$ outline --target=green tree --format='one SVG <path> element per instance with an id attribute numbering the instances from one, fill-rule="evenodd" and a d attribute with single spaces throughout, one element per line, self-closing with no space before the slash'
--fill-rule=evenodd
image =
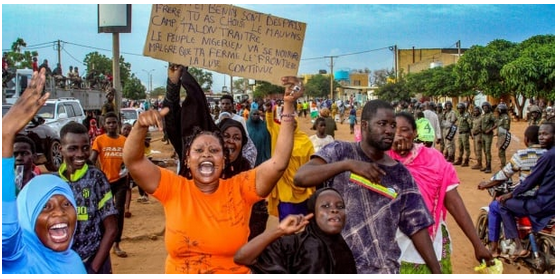
<path id="1" fill-rule="evenodd" d="M 134 100 L 137 100 L 146 98 L 146 88 L 136 76 L 132 75 L 132 76 L 126 83 L 123 89 L 123 97 Z"/>
<path id="2" fill-rule="evenodd" d="M 32 58 L 39 55 L 37 51 L 24 51 L 24 48 L 28 46 L 24 39 L 18 37 L 15 42 L 13 42 L 11 47 L 11 51 L 5 52 L 4 56 L 10 68 L 16 69 L 31 68 L 32 66 Z"/>
<path id="3" fill-rule="evenodd" d="M 264 98 L 269 95 L 274 94 L 283 93 L 285 89 L 281 86 L 275 85 L 265 81 L 257 81 L 257 84 L 253 93 L 253 98 Z"/>
<path id="4" fill-rule="evenodd" d="M 203 91 L 207 92 L 211 90 L 213 83 L 213 77 L 212 73 L 204 70 L 200 68 L 190 67 L 188 69 L 189 72 L 195 79 L 200 85 Z"/>
<path id="5" fill-rule="evenodd" d="M 406 82 L 401 79 L 395 83 L 388 83 L 378 88 L 376 94 L 380 100 L 384 100 L 389 102 L 394 101 L 399 101 L 404 100 L 409 101 L 412 96 L 412 94 L 406 86 Z"/>
<path id="6" fill-rule="evenodd" d="M 486 47 L 478 46 L 474 46 L 461 57 L 454 69 L 458 84 L 463 88 L 467 88 L 472 91 L 483 91 L 484 94 L 498 98 L 506 94 L 510 93 L 507 87 L 504 80 L 500 74 L 502 67 L 516 58 L 516 44 L 502 39 L 490 42 Z"/>
<path id="7" fill-rule="evenodd" d="M 378 87 L 380 87 L 386 84 L 387 84 L 387 79 L 390 75 L 394 76 L 394 71 L 390 71 L 387 69 L 379 69 L 381 70 L 376 70 L 372 72 L 370 83 Z"/>
<path id="8" fill-rule="evenodd" d="M 150 98 L 158 98 L 160 96 L 165 96 L 166 92 L 166 88 L 162 86 L 161 86 L 152 90 L 152 92 L 150 92 Z M 183 94 L 184 90 L 181 86 L 181 94 L 182 92 Z M 183 96 L 185 95 L 180 95 Z"/>
<path id="9" fill-rule="evenodd" d="M 319 74 L 315 74 L 309 79 L 305 85 L 305 93 L 309 96 L 313 97 L 326 98 L 330 97 L 330 78 L 331 77 Z M 333 91 L 340 86 L 336 80 L 333 84 Z"/>
<path id="10" fill-rule="evenodd" d="M 113 73 L 112 65 L 113 65 L 112 59 L 104 55 L 97 52 L 88 53 L 84 59 L 84 63 L 86 66 L 86 70 L 89 74 L 94 68 L 96 72 L 105 74 L 109 73 Z M 119 62 L 120 73 L 121 85 L 123 89 L 128 82 L 131 77 L 131 64 L 125 61 L 124 57 L 120 55 Z"/>
<path id="11" fill-rule="evenodd" d="M 249 80 L 245 78 L 240 78 L 233 81 L 233 90 L 231 90 L 235 93 L 239 93 L 243 92 L 243 93 L 247 92 L 247 91 L 249 84 Z"/>
<path id="12" fill-rule="evenodd" d="M 518 58 L 503 66 L 500 72 L 505 81 L 505 84 L 512 93 L 513 91 L 514 102 L 521 116 L 523 111 L 527 98 L 543 98 L 549 101 L 554 101 L 555 85 L 555 35 L 539 35 L 530 38 L 519 44 L 517 50 L 520 54 Z"/>

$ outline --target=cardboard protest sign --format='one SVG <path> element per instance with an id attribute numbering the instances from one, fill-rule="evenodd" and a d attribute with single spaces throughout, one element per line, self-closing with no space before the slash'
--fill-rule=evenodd
<path id="1" fill-rule="evenodd" d="M 280 84 L 280 77 L 297 75 L 306 28 L 307 24 L 245 9 L 231 5 L 209 4 L 187 4 L 163 5 L 153 4 L 148 32 L 144 49 L 144 55 L 178 64 L 201 68 L 235 76 L 267 81 L 276 84 Z"/>

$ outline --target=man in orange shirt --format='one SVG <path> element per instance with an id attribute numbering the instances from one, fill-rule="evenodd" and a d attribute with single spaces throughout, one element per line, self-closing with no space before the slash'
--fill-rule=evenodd
<path id="1" fill-rule="evenodd" d="M 119 244 L 121 240 L 124 222 L 124 216 L 127 188 L 127 173 L 124 167 L 122 156 L 123 149 L 126 138 L 118 133 L 119 129 L 119 120 L 117 115 L 113 112 L 108 112 L 104 118 L 104 126 L 106 133 L 96 138 L 93 143 L 90 159 L 95 165 L 99 157 L 99 167 L 107 177 L 111 186 L 111 190 L 113 195 L 118 212 L 118 232 L 115 240 L 114 251 L 117 256 L 122 257 L 127 257 L 127 253 L 120 249 Z"/>

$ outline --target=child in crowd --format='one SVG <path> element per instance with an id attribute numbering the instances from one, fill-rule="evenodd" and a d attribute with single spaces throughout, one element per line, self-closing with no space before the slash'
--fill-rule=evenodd
<path id="1" fill-rule="evenodd" d="M 321 148 L 329 143 L 334 141 L 334 138 L 330 135 L 326 134 L 326 122 L 325 118 L 321 117 L 320 117 L 315 120 L 315 121 L 313 125 L 313 129 L 316 130 L 316 134 L 311 136 L 310 135 L 310 140 L 312 143 L 314 147 L 315 152 L 319 151 Z"/>

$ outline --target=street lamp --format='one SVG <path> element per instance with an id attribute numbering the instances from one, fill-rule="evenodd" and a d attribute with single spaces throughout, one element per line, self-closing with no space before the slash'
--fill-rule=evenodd
<path id="1" fill-rule="evenodd" d="M 148 91 L 151 95 L 152 89 L 152 75 L 151 73 L 156 70 L 154 69 L 152 69 L 148 71 L 143 69 L 141 70 L 145 72 L 148 74 Z"/>

